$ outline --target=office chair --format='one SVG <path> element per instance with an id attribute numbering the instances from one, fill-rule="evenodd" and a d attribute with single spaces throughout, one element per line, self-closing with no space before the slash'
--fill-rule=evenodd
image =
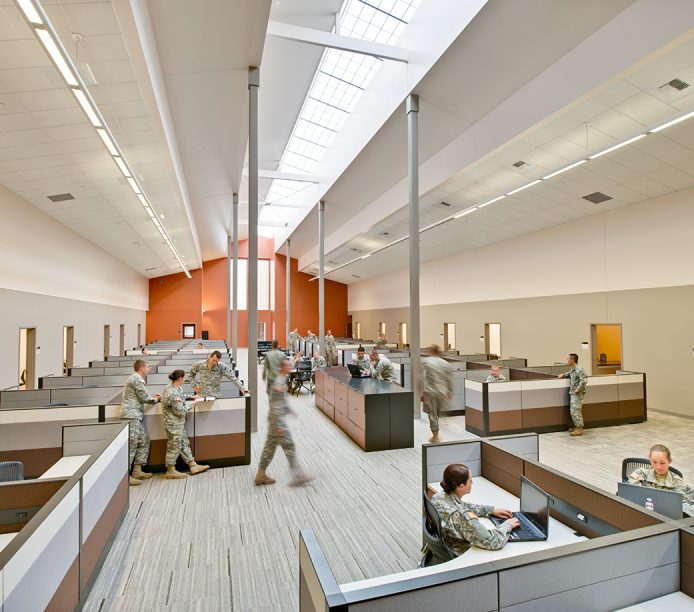
<path id="1" fill-rule="evenodd" d="M 24 480 L 23 465 L 21 461 L 2 461 L 0 464 L 0 482 L 8 482 Z"/>
<path id="2" fill-rule="evenodd" d="M 650 467 L 650 460 L 646 458 L 624 458 L 622 464 L 622 482 L 627 482 L 630 474 L 640 467 Z M 682 472 L 674 467 L 670 466 L 669 471 L 682 478 L 683 478 Z"/>
<path id="3" fill-rule="evenodd" d="M 425 490 L 423 493 L 423 535 L 425 543 L 422 552 L 422 556 L 420 562 L 420 567 L 425 567 L 446 562 L 456 557 L 456 556 L 446 545 L 441 537 L 440 518 L 436 509 L 429 499 Z"/>

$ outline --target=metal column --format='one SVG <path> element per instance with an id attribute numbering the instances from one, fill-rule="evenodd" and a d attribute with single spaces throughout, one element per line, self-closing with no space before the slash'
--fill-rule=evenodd
<path id="1" fill-rule="evenodd" d="M 258 294 L 257 263 L 258 253 L 258 105 L 259 71 L 258 67 L 249 67 L 249 104 L 248 185 L 249 190 L 248 213 L 248 296 L 247 300 L 248 314 L 248 387 L 251 393 L 251 431 L 257 431 L 258 360 L 258 346 L 257 342 L 258 328 L 257 302 Z"/>
<path id="2" fill-rule="evenodd" d="M 231 250 L 232 246 L 231 241 L 231 236 L 227 234 L 227 298 L 226 321 L 226 341 L 227 347 L 231 347 L 231 297 L 232 293 L 231 266 Z"/>
<path id="3" fill-rule="evenodd" d="M 232 239 L 233 243 L 232 264 L 232 357 L 235 364 L 238 364 L 237 358 L 238 340 L 238 194 L 233 194 L 232 213 Z"/>
<path id="4" fill-rule="evenodd" d="M 410 283 L 410 353 L 411 387 L 413 392 L 414 402 L 413 410 L 416 418 L 421 417 L 422 372 L 420 350 L 420 289 L 419 285 L 420 271 L 419 240 L 419 186 L 418 173 L 419 169 L 418 156 L 418 121 L 419 103 L 418 96 L 412 94 L 407 97 L 406 107 L 408 131 L 408 175 L 409 197 L 409 261 Z"/>
<path id="5" fill-rule="evenodd" d="M 290 315 L 291 311 L 290 298 L 291 297 L 290 284 L 291 251 L 291 239 L 287 237 L 286 244 L 286 342 L 287 342 L 286 346 L 289 350 L 290 343 L 289 342 L 289 338 L 291 331 Z"/>
<path id="6" fill-rule="evenodd" d="M 321 354 L 325 356 L 325 339 L 324 292 L 324 232 L 325 226 L 324 221 L 325 207 L 325 203 L 322 199 L 319 203 L 318 212 L 319 240 L 319 330 L 319 350 Z"/>

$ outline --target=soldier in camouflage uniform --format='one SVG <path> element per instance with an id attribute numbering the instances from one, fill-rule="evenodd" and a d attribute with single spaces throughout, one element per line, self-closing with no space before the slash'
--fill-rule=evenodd
<path id="1" fill-rule="evenodd" d="M 337 365 L 337 352 L 335 339 L 333 335 L 331 330 L 329 329 L 325 337 L 325 353 L 326 357 L 327 365 L 332 366 Z"/>
<path id="2" fill-rule="evenodd" d="M 221 394 L 221 384 L 222 378 L 226 377 L 230 380 L 238 387 L 242 394 L 247 393 L 247 389 L 244 388 L 242 382 L 235 376 L 234 371 L 230 366 L 225 363 L 221 362 L 221 352 L 214 350 L 207 360 L 196 362 L 191 368 L 185 381 L 190 383 L 197 394 L 204 396 L 219 397 Z"/>
<path id="3" fill-rule="evenodd" d="M 326 367 L 327 363 L 324 357 L 321 356 L 319 352 L 316 351 L 311 361 L 312 370 L 318 369 L 316 368 Z"/>
<path id="4" fill-rule="evenodd" d="M 195 462 L 191 449 L 186 430 L 186 415 L 201 398 L 186 398 L 182 389 L 186 373 L 182 370 L 176 370 L 169 375 L 171 382 L 164 389 L 162 399 L 162 412 L 164 424 L 167 434 L 167 443 L 165 463 L 167 471 L 165 477 L 169 479 L 177 479 L 186 478 L 186 475 L 176 470 L 176 462 L 179 456 L 189 465 L 191 476 L 209 470 L 209 465 L 200 465 Z M 190 399 L 194 401 L 186 401 Z"/>
<path id="5" fill-rule="evenodd" d="M 391 361 L 384 355 L 378 353 L 375 348 L 370 351 L 370 368 L 371 376 L 376 379 L 398 384 L 394 367 Z"/>
<path id="6" fill-rule="evenodd" d="M 499 366 L 493 366 L 491 370 L 491 374 L 486 378 L 485 382 L 490 383 L 503 382 L 507 380 L 504 375 L 500 374 L 500 370 Z"/>
<path id="7" fill-rule="evenodd" d="M 629 476 L 628 483 L 633 484 L 678 492 L 682 495 L 682 503 L 683 513 L 689 516 L 694 516 L 694 488 L 688 484 L 679 476 L 669 470 L 672 461 L 669 449 L 663 445 L 655 445 L 650 449 L 649 456 L 652 466 L 639 468 Z"/>
<path id="8" fill-rule="evenodd" d="M 282 363 L 286 358 L 285 354 L 279 348 L 279 344 L 277 340 L 273 340 L 271 346 L 271 350 L 266 353 L 263 363 L 262 379 L 266 382 L 266 390 L 269 396 L 271 385 L 279 373 L 280 368 Z"/>
<path id="9" fill-rule="evenodd" d="M 572 368 L 567 372 L 559 375 L 558 378 L 570 378 L 570 385 L 569 389 L 570 399 L 570 414 L 575 427 L 569 429 L 571 436 L 578 436 L 583 435 L 584 419 L 583 421 L 582 408 L 583 401 L 586 391 L 587 375 L 583 367 L 578 365 L 578 354 L 572 353 L 567 356 L 567 364 Z"/>
<path id="10" fill-rule="evenodd" d="M 462 555 L 472 546 L 490 550 L 498 550 L 504 546 L 511 531 L 520 525 L 518 519 L 513 517 L 509 510 L 490 506 L 462 502 L 462 497 L 470 492 L 472 487 L 472 476 L 467 467 L 461 464 L 452 464 L 446 468 L 441 484 L 443 491 L 435 494 L 431 500 L 439 515 L 443 542 L 455 555 Z M 491 516 L 506 519 L 498 528 L 489 529 L 479 521 L 479 518 Z"/>
<path id="11" fill-rule="evenodd" d="M 299 467 L 295 453 L 295 446 L 286 422 L 286 418 L 292 411 L 287 401 L 286 392 L 286 377 L 292 369 L 289 360 L 284 360 L 281 365 L 280 372 L 273 382 L 268 399 L 269 405 L 267 438 L 260 459 L 258 471 L 255 478 L 255 485 L 264 485 L 275 484 L 275 480 L 265 473 L 273 458 L 278 445 L 282 447 L 294 476 L 291 486 L 301 486 L 310 480 Z"/>
<path id="12" fill-rule="evenodd" d="M 384 346 L 387 344 L 387 340 L 386 336 L 382 333 L 379 332 L 378 335 L 376 342 L 376 346 Z"/>
<path id="13" fill-rule="evenodd" d="M 423 398 L 425 406 L 428 412 L 430 427 L 432 434 L 430 442 L 434 443 L 438 441 L 439 427 L 439 415 L 446 407 L 452 395 L 453 388 L 452 369 L 449 363 L 442 359 L 440 355 L 440 350 L 437 345 L 433 345 L 430 350 L 432 355 L 422 361 L 423 379 Z"/>
<path id="14" fill-rule="evenodd" d="M 139 485 L 143 479 L 150 479 L 153 474 L 142 471 L 142 466 L 147 463 L 150 447 L 150 440 L 143 422 L 145 404 L 154 404 L 161 400 L 161 396 L 157 394 L 150 396 L 147 390 L 144 378 L 150 370 L 146 360 L 138 359 L 133 364 L 134 372 L 126 382 L 122 395 L 122 403 L 120 413 L 121 422 L 129 424 L 129 467 L 132 467 L 132 473 L 129 480 L 131 486 Z"/>
<path id="15" fill-rule="evenodd" d="M 298 349 L 298 344 L 299 338 L 298 329 L 296 328 L 290 332 L 289 337 L 289 349 L 291 353 L 295 353 Z"/>
<path id="16" fill-rule="evenodd" d="M 352 359 L 352 364 L 358 366 L 362 372 L 371 372 L 371 363 L 368 357 L 366 357 L 364 348 L 362 346 L 358 346 L 356 357 Z"/>

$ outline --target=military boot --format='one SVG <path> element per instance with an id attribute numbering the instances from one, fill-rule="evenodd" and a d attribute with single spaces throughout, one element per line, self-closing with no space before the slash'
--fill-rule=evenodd
<path id="1" fill-rule="evenodd" d="M 576 427 L 570 432 L 570 436 L 574 437 L 578 436 L 582 436 L 584 432 L 582 427 Z"/>
<path id="2" fill-rule="evenodd" d="M 198 464 L 194 461 L 191 461 L 188 465 L 190 469 L 190 474 L 195 475 L 206 471 L 211 467 L 208 465 L 202 465 Z"/>
<path id="3" fill-rule="evenodd" d="M 435 444 L 439 442 L 440 441 L 439 437 L 439 433 L 437 430 L 436 432 L 432 432 L 432 436 L 429 438 L 429 442 Z"/>
<path id="4" fill-rule="evenodd" d="M 139 486 L 142 482 L 142 481 L 137 479 L 132 476 L 130 476 L 129 479 L 129 485 L 132 486 Z"/>
<path id="5" fill-rule="evenodd" d="M 270 485 L 276 483 L 275 479 L 272 478 L 267 475 L 265 469 L 259 468 L 254 481 L 255 485 Z"/>
<path id="6" fill-rule="evenodd" d="M 132 474 L 133 477 L 139 480 L 143 480 L 152 478 L 153 474 L 142 471 L 142 465 L 136 464 L 133 469 Z"/>
<path id="7" fill-rule="evenodd" d="M 175 466 L 167 466 L 167 471 L 165 475 L 165 479 L 182 479 L 187 477 L 187 475 L 177 471 Z"/>

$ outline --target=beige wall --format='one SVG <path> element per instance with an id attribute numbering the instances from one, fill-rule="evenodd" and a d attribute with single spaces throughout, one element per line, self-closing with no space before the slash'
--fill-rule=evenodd
<path id="1" fill-rule="evenodd" d="M 531 365 L 544 365 L 563 360 L 568 352 L 577 352 L 589 367 L 590 350 L 580 350 L 581 342 L 591 342 L 590 323 L 622 323 L 624 368 L 647 373 L 649 407 L 694 416 L 694 393 L 689 382 L 694 379 L 694 242 L 689 235 L 694 224 L 694 190 L 688 190 L 424 264 L 421 273 L 421 344 L 442 343 L 443 321 L 456 323 L 457 348 L 462 352 L 483 352 L 484 322 L 501 322 L 502 356 L 527 357 Z M 361 322 L 362 337 L 375 337 L 378 321 L 386 321 L 389 340 L 395 341 L 399 322 L 409 322 L 407 270 L 350 285 L 349 306 L 354 322 Z"/>

